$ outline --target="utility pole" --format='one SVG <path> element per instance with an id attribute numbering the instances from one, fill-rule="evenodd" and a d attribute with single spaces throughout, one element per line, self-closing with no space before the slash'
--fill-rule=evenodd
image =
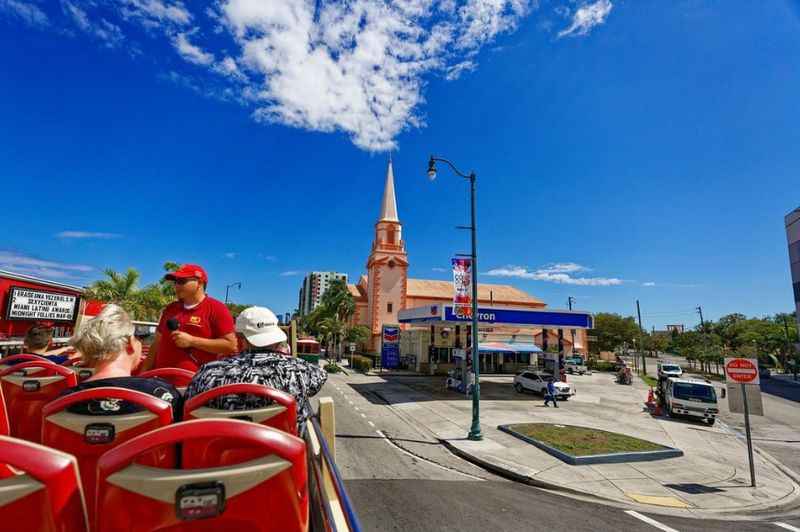
<path id="1" fill-rule="evenodd" d="M 705 351 L 707 356 L 708 346 L 708 337 L 702 312 L 702 307 L 698 305 L 695 310 L 698 312 L 701 323 L 701 328 L 703 336 Z M 708 367 L 707 369 L 710 373 L 711 367 L 710 361 L 708 362 Z M 701 367 L 701 371 L 704 371 L 702 367 L 704 363 L 701 359 L 700 363 Z"/>
<path id="2" fill-rule="evenodd" d="M 701 327 L 704 334 L 706 332 L 704 320 L 702 312 L 702 307 L 697 305 L 696 310 L 699 315 L 701 323 Z"/>
<path id="3" fill-rule="evenodd" d="M 643 332 L 641 316 L 639 300 L 637 298 L 636 303 L 638 320 L 639 328 L 639 349 L 641 354 L 642 364 L 642 374 L 647 375 L 646 363 L 645 356 L 643 348 L 643 338 L 642 334 Z"/>
<path id="4" fill-rule="evenodd" d="M 575 329 L 571 329 L 572 355 L 573 357 L 575 354 Z M 571 311 L 573 307 L 572 308 L 573 303 L 575 300 L 575 298 L 569 295 L 568 300 L 568 306 L 570 311 Z M 588 341 L 587 344 L 588 346 Z"/>
<path id="5" fill-rule="evenodd" d="M 783 362 L 784 372 L 786 371 L 786 367 L 788 356 L 793 353 L 793 350 L 790 342 L 788 324 L 787 319 L 784 313 L 783 319 L 785 334 L 786 349 L 786 353 L 783 358 Z M 797 380 L 797 361 L 796 359 L 793 368 L 794 380 Z"/>

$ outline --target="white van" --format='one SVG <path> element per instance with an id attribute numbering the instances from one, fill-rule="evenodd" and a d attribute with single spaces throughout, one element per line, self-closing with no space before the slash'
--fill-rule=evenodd
<path id="1" fill-rule="evenodd" d="M 713 425 L 719 413 L 717 394 L 713 385 L 702 380 L 678 378 L 673 377 L 664 380 L 664 399 L 666 411 L 670 417 L 683 416 L 698 418 L 703 420 L 710 425 Z"/>

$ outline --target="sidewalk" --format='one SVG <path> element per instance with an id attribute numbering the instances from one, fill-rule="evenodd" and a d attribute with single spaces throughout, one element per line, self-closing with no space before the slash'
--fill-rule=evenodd
<path id="1" fill-rule="evenodd" d="M 608 373 L 573 378 L 579 393 L 567 402 L 562 402 L 559 409 L 543 408 L 541 398 L 527 394 L 515 395 L 510 391 L 507 400 L 481 400 L 481 423 L 484 439 L 478 442 L 467 440 L 466 436 L 471 420 L 471 401 L 462 399 L 437 400 L 400 382 L 384 381 L 376 391 L 399 415 L 445 443 L 454 453 L 507 477 L 542 487 L 566 491 L 646 510 L 686 516 L 744 518 L 780 510 L 800 503 L 800 486 L 762 453 L 755 454 L 757 488 L 749 487 L 749 469 L 745 444 L 723 425 L 711 427 L 702 424 L 654 418 L 642 408 L 648 388 L 637 379 L 633 386 L 616 386 Z M 571 424 L 622 433 L 683 450 L 683 457 L 647 462 L 571 466 L 531 445 L 498 430 L 497 425 L 522 422 L 544 422 Z M 486 382 L 485 386 L 511 386 L 507 384 Z M 499 397 L 495 389 L 490 396 Z"/>

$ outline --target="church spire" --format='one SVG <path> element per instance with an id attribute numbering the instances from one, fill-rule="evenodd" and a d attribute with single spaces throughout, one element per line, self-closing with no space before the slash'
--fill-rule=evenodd
<path id="1" fill-rule="evenodd" d="M 391 157 L 388 163 L 384 193 L 379 221 L 399 222 L 397 214 L 397 209 L 394 186 L 394 180 L 392 162 Z"/>

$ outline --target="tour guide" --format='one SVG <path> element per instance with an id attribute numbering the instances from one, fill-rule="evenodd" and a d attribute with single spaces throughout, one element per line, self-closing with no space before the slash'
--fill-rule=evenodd
<path id="1" fill-rule="evenodd" d="M 234 321 L 227 307 L 221 302 L 207 295 L 205 291 L 208 281 L 207 273 L 199 266 L 185 263 L 177 271 L 166 274 L 164 278 L 173 282 L 178 300 L 168 305 L 162 313 L 149 358 L 154 368 L 177 367 L 195 371 L 203 364 L 237 352 L 237 342 Z"/>

